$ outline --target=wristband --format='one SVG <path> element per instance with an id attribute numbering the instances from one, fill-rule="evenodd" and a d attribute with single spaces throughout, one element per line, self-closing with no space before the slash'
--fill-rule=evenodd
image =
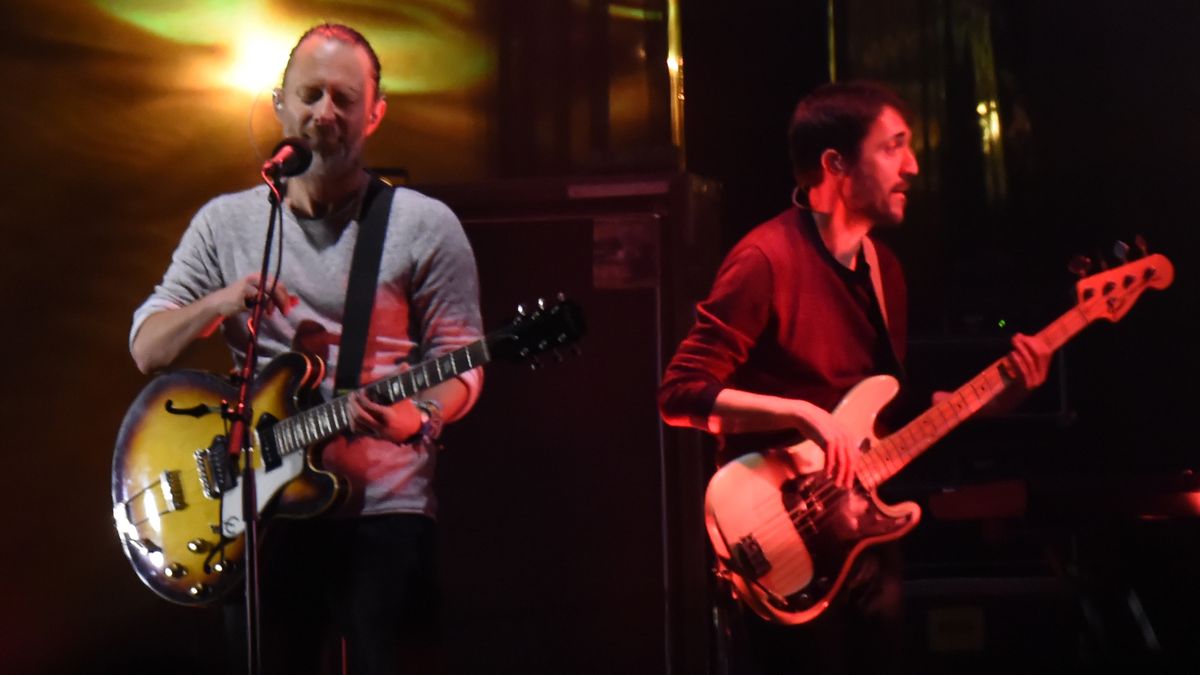
<path id="1" fill-rule="evenodd" d="M 440 435 L 443 425 L 443 420 L 440 403 L 431 399 L 414 399 L 413 404 L 422 415 L 422 423 L 419 430 L 412 440 L 419 438 L 430 440 L 436 440 Z"/>

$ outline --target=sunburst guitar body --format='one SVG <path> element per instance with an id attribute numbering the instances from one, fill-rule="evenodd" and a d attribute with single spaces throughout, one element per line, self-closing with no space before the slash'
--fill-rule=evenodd
<path id="1" fill-rule="evenodd" d="M 291 352 L 273 359 L 256 377 L 249 396 L 251 452 L 230 453 L 230 410 L 239 390 L 223 379 L 201 371 L 178 371 L 158 376 L 144 388 L 127 412 L 118 434 L 113 458 L 112 489 L 114 526 L 123 548 L 140 580 L 165 599 L 188 605 L 209 604 L 240 583 L 245 542 L 242 483 L 245 457 L 252 457 L 257 514 L 272 517 L 309 517 L 328 511 L 347 495 L 346 482 L 320 468 L 319 449 L 325 441 L 350 430 L 349 394 L 321 404 L 316 392 L 326 373 L 322 360 Z M 540 300 L 531 311 L 521 307 L 512 323 L 480 340 L 363 387 L 360 391 L 376 402 L 391 404 L 497 359 L 520 362 L 576 341 L 584 332 L 582 312 L 575 303 L 560 296 L 553 306 Z"/>

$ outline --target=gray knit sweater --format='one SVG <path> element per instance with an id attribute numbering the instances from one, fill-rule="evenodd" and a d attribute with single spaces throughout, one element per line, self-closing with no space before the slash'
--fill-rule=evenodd
<path id="1" fill-rule="evenodd" d="M 477 274 L 473 253 L 457 217 L 443 204 L 409 189 L 397 188 L 392 206 L 360 381 L 364 384 L 396 372 L 400 363 L 414 363 L 450 352 L 482 337 Z M 315 220 L 298 218 L 285 208 L 281 280 L 300 301 L 285 318 L 279 311 L 263 318 L 259 342 L 259 368 L 275 356 L 293 349 L 293 339 L 302 339 L 310 351 L 327 351 L 328 373 L 321 390 L 329 397 L 336 369 L 348 276 L 359 225 L 353 218 L 342 229 L 329 224 L 346 220 L 346 213 Z M 260 269 L 269 209 L 265 185 L 241 192 L 219 196 L 200 209 L 185 233 L 160 284 L 134 314 L 129 344 L 146 318 L 155 312 L 181 307 Z M 436 454 L 426 444 L 400 445 L 369 437 L 337 437 L 324 447 L 323 466 L 345 477 L 359 497 L 351 508 L 361 514 L 400 512 L 436 514 L 432 483 Z M 222 329 L 237 364 L 245 357 L 247 313 L 225 320 Z M 468 410 L 482 387 L 482 372 L 477 369 L 459 376 L 470 392 Z"/>

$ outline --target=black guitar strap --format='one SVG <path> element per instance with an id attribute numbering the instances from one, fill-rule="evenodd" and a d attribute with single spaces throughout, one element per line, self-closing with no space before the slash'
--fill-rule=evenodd
<path id="1" fill-rule="evenodd" d="M 366 192 L 359 218 L 359 231 L 353 254 L 347 289 L 335 384 L 335 390 L 338 394 L 358 388 L 380 268 L 383 244 L 386 234 L 394 188 L 381 178 L 373 176 Z"/>

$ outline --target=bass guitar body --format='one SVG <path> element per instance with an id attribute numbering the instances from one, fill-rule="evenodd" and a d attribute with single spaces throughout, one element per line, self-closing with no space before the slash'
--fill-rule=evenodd
<path id="1" fill-rule="evenodd" d="M 823 452 L 812 441 L 765 454 L 750 453 L 725 464 L 711 479 L 706 494 L 706 525 L 720 565 L 719 573 L 731 582 L 740 600 L 765 619 L 779 624 L 803 624 L 819 615 L 843 586 L 858 555 L 872 545 L 899 538 L 917 525 L 921 511 L 914 502 L 888 506 L 856 480 L 853 489 L 843 489 L 823 475 Z M 854 433 L 862 452 L 869 453 L 876 440 L 872 432 L 877 414 L 899 389 L 895 378 L 878 376 L 862 381 L 845 396 L 832 415 Z"/>
<path id="2" fill-rule="evenodd" d="M 183 604 L 206 604 L 240 582 L 240 565 L 245 547 L 241 469 L 228 453 L 229 420 L 222 410 L 237 399 L 237 388 L 215 375 L 198 371 L 180 371 L 157 377 L 141 393 L 129 409 L 119 431 L 114 453 L 112 488 L 114 522 L 124 550 L 141 581 L 164 598 Z M 263 440 L 277 422 L 298 412 L 325 375 L 322 361 L 293 352 L 273 360 L 256 379 L 250 398 L 252 417 L 250 426 L 259 513 L 270 506 L 274 517 L 309 517 L 329 509 L 344 491 L 340 478 L 319 469 L 311 451 L 279 456 L 263 449 Z"/>

